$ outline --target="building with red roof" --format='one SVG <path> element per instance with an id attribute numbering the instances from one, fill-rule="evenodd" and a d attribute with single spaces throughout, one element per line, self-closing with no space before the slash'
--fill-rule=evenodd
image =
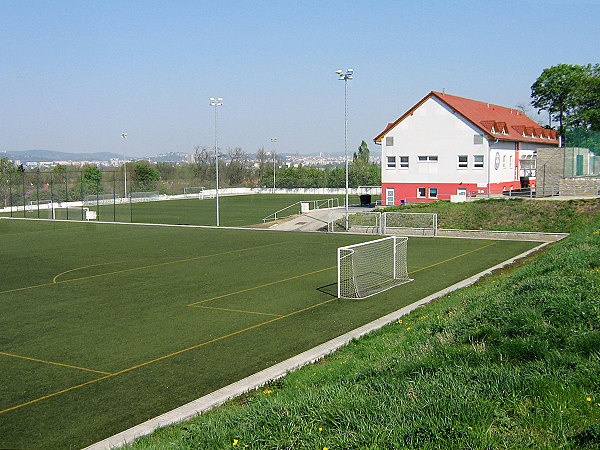
<path id="1" fill-rule="evenodd" d="M 559 147 L 559 141 L 556 131 L 542 127 L 519 110 L 432 91 L 394 122 L 390 123 L 373 141 L 382 146 L 382 202 L 387 205 L 396 205 L 405 202 L 420 202 L 441 199 L 450 199 L 452 195 L 475 196 L 535 186 L 535 155 L 538 148 Z"/>

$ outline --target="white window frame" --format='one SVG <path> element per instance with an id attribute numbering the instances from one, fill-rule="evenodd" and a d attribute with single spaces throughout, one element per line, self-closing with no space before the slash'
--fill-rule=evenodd
<path id="1" fill-rule="evenodd" d="M 481 169 L 484 168 L 485 156 L 483 155 L 473 155 L 473 168 L 477 169 Z M 481 158 L 481 161 L 477 161 L 478 156 L 479 157 Z"/>
<path id="2" fill-rule="evenodd" d="M 433 198 L 437 199 L 438 197 L 438 188 L 436 187 L 429 187 L 428 190 L 429 194 L 429 198 Z M 435 195 L 432 194 L 432 190 L 435 190 Z"/>
<path id="3" fill-rule="evenodd" d="M 417 198 L 427 198 L 427 188 L 423 187 L 418 187 L 417 190 Z M 423 190 L 423 195 L 421 195 L 420 190 Z"/>
<path id="4" fill-rule="evenodd" d="M 386 159 L 386 168 L 391 170 L 396 169 L 397 165 L 396 156 L 387 156 Z"/>
<path id="5" fill-rule="evenodd" d="M 468 169 L 468 155 L 457 155 L 457 168 L 462 170 L 467 169 Z M 461 159 L 461 158 L 463 158 L 462 162 Z"/>
<path id="6" fill-rule="evenodd" d="M 436 155 L 419 155 L 418 158 L 418 162 L 424 162 L 433 163 L 437 163 L 438 161 L 438 156 Z"/>
<path id="7" fill-rule="evenodd" d="M 402 169 L 408 169 L 409 167 L 409 156 L 405 156 L 399 156 L 398 158 L 399 164 L 399 168 Z M 404 162 L 403 160 L 405 157 L 406 161 Z"/>

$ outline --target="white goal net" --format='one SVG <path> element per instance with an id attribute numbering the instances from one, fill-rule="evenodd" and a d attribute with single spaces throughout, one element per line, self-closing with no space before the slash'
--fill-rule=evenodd
<path id="1" fill-rule="evenodd" d="M 399 285 L 412 281 L 409 277 L 407 269 L 407 237 L 390 236 L 388 237 L 354 245 L 338 248 L 338 298 L 362 299 L 387 290 Z"/>
<path id="2" fill-rule="evenodd" d="M 420 213 L 398 212 L 384 212 L 382 219 L 382 234 L 395 234 L 419 236 L 437 236 L 437 214 L 433 213 Z"/>

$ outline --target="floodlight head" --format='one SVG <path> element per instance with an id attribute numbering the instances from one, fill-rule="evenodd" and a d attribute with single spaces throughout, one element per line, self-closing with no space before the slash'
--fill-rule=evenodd
<path id="1" fill-rule="evenodd" d="M 223 102 L 223 98 L 218 98 L 217 101 L 222 102 Z"/>
<path id="2" fill-rule="evenodd" d="M 347 69 L 347 72 L 348 74 L 352 74 L 353 73 L 353 69 Z"/>
<path id="3" fill-rule="evenodd" d="M 338 70 L 335 72 L 339 75 L 341 75 L 343 71 L 342 70 Z"/>
<path id="4" fill-rule="evenodd" d="M 215 100 L 215 98 L 210 98 L 210 100 L 209 98 L 210 102 L 214 102 Z"/>

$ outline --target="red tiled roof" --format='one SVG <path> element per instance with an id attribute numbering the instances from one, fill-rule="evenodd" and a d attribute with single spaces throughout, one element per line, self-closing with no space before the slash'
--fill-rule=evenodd
<path id="1" fill-rule="evenodd" d="M 534 121 L 517 109 L 504 107 L 487 103 L 432 91 L 411 109 L 388 127 L 373 140 L 380 143 L 384 134 L 394 127 L 432 96 L 440 100 L 453 109 L 474 125 L 486 133 L 488 137 L 500 140 L 504 140 L 558 144 L 558 139 L 556 130 L 544 129 Z"/>

